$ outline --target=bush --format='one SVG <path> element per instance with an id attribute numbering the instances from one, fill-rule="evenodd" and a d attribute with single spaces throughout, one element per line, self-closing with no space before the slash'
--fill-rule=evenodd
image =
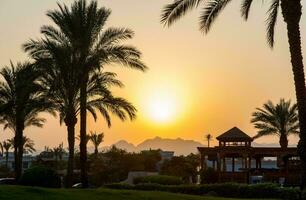
<path id="1" fill-rule="evenodd" d="M 295 200 L 299 199 L 299 190 L 295 188 L 281 188 L 277 185 L 273 184 L 260 184 L 252 185 L 231 183 L 217 184 L 190 185 L 164 185 L 148 183 L 143 184 L 138 184 L 134 186 L 128 186 L 124 184 L 115 184 L 107 185 L 106 187 L 114 189 L 132 189 L 137 190 L 156 191 L 160 191 L 176 193 L 180 193 L 194 195 L 201 195 L 214 194 L 218 196 L 224 197 L 235 198 L 253 198 L 257 199 L 266 198 L 271 198 L 291 200 Z"/>
<path id="2" fill-rule="evenodd" d="M 153 183 L 163 185 L 178 185 L 183 184 L 183 180 L 182 182 L 181 178 L 173 176 L 159 175 L 156 175 L 152 176 L 138 177 L 134 179 L 133 183 L 136 184 Z"/>
<path id="3" fill-rule="evenodd" d="M 212 168 L 207 168 L 206 170 L 202 170 L 201 173 L 201 183 L 203 184 L 207 184 L 216 183 L 218 180 L 218 173 Z"/>
<path id="4" fill-rule="evenodd" d="M 41 166 L 35 166 L 25 171 L 21 178 L 20 182 L 22 185 L 31 186 L 47 187 L 56 188 L 61 187 L 61 182 L 60 178 L 56 173 L 54 170 Z"/>

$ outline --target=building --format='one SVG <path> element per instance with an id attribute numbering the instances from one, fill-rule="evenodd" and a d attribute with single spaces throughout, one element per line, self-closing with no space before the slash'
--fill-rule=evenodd
<path id="1" fill-rule="evenodd" d="M 218 175 L 218 182 L 229 182 L 250 183 L 253 177 L 262 177 L 262 180 L 266 182 L 280 182 L 281 180 L 285 180 L 285 184 L 292 185 L 299 185 L 299 158 L 297 152 L 297 148 L 289 147 L 285 149 L 278 147 L 252 147 L 253 138 L 248 135 L 236 127 L 235 127 L 216 137 L 220 145 L 211 148 L 207 147 L 198 147 L 201 158 L 201 169 L 206 169 L 209 165 L 217 171 Z M 274 159 L 276 163 L 276 168 L 268 168 L 261 166 L 265 158 Z"/>

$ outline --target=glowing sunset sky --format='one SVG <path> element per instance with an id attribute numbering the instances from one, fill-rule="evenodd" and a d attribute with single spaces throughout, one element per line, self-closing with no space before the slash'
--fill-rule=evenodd
<path id="1" fill-rule="evenodd" d="M 275 50 L 271 51 L 266 44 L 265 35 L 265 24 L 267 5 L 259 1 L 253 3 L 249 21 L 245 22 L 240 16 L 240 1 L 233 1 L 219 17 L 208 35 L 204 36 L 199 30 L 198 21 L 199 11 L 194 11 L 169 28 L 163 27 L 159 22 L 162 7 L 173 0 L 99 0 L 99 5 L 112 9 L 112 14 L 106 26 L 127 27 L 135 31 L 135 38 L 128 42 L 142 50 L 144 63 L 151 69 L 145 73 L 119 67 L 109 66 L 106 70 L 118 72 L 120 79 L 125 83 L 126 87 L 122 89 L 114 89 L 115 94 L 126 98 L 138 108 L 138 117 L 136 121 L 123 123 L 116 119 L 113 120 L 113 127 L 108 130 L 102 118 L 95 124 L 90 117 L 89 130 L 105 132 L 105 141 L 103 145 L 109 145 L 121 139 L 137 144 L 145 139 L 157 136 L 168 138 L 180 138 L 197 140 L 204 143 L 203 134 L 210 133 L 215 136 L 235 126 L 240 128 L 252 136 L 256 133 L 250 121 L 251 113 L 269 99 L 276 101 L 283 97 L 295 101 L 293 82 L 287 42 L 286 31 L 281 14 L 277 25 Z M 10 59 L 14 62 L 28 59 L 21 49 L 21 44 L 30 38 L 40 38 L 39 30 L 42 25 L 51 23 L 45 15 L 46 11 L 57 7 L 55 0 L 0 0 L 0 67 L 9 64 Z M 37 128 L 29 128 L 24 132 L 35 141 L 37 149 L 42 149 L 45 145 L 54 146 L 62 142 L 67 143 L 65 126 L 60 127 L 58 119 L 46 115 L 48 120 L 43 129 Z M 257 140 L 257 142 L 278 143 L 278 138 L 267 137 Z M 305 24 L 306 15 L 304 14 L 301 23 L 302 38 L 306 39 Z M 11 136 L 11 132 L 0 129 L 0 140 Z M 296 143 L 297 137 L 290 137 L 290 143 Z M 63 0 L 67 5 L 73 1 Z"/>

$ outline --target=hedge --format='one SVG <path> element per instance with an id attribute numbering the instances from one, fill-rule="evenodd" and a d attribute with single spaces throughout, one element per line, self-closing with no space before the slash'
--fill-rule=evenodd
<path id="1" fill-rule="evenodd" d="M 20 181 L 21 185 L 30 186 L 48 187 L 53 188 L 57 188 L 61 187 L 61 182 L 60 178 L 56 173 L 54 170 L 47 168 L 43 166 L 35 166 L 26 170 L 22 176 Z"/>
<path id="2" fill-rule="evenodd" d="M 154 191 L 160 191 L 176 193 L 180 193 L 194 195 L 205 195 L 213 193 L 220 197 L 239 198 L 252 198 L 256 199 L 261 198 L 273 198 L 291 200 L 295 200 L 299 199 L 299 190 L 296 188 L 282 188 L 277 185 L 273 184 L 259 184 L 253 185 L 230 183 L 226 183 L 222 184 L 214 184 L 192 185 L 171 185 L 149 184 L 138 184 L 133 186 L 125 184 L 109 184 L 104 187 L 115 189 L 139 190 Z"/>
<path id="3" fill-rule="evenodd" d="M 163 185 L 178 185 L 183 184 L 183 182 L 181 178 L 173 176 L 159 175 L 154 175 L 152 176 L 138 177 L 134 179 L 133 183 L 135 184 L 139 184 L 152 183 Z"/>

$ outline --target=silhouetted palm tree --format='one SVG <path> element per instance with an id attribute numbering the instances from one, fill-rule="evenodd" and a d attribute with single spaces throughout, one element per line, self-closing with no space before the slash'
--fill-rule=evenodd
<path id="1" fill-rule="evenodd" d="M 67 173 L 67 184 L 68 188 L 72 185 L 72 181 L 74 150 L 75 126 L 77 122 L 77 116 L 80 110 L 80 84 L 78 72 L 78 68 L 75 67 L 73 63 L 73 54 L 69 46 L 69 42 L 63 40 L 61 44 L 60 42 L 43 39 L 41 40 L 30 40 L 28 43 L 24 44 L 24 48 L 36 62 L 36 65 L 40 66 L 45 73 L 40 80 L 42 84 L 48 92 L 47 96 L 53 103 L 54 109 L 60 113 L 60 123 L 64 122 L 67 127 L 68 135 L 69 155 Z M 115 99 L 114 98 L 108 88 L 112 86 L 122 87 L 123 85 L 120 81 L 116 79 L 116 73 L 104 72 L 96 70 L 90 73 L 87 85 L 87 101 L 95 99 L 95 104 L 90 103 L 87 107 L 87 111 L 91 113 L 96 121 L 97 117 L 95 110 L 99 103 L 104 103 L 96 98 L 107 100 Z M 105 110 L 101 109 L 102 116 L 104 116 Z"/>
<path id="2" fill-rule="evenodd" d="M 208 145 L 208 149 L 210 146 L 210 142 L 213 138 L 214 137 L 210 134 L 206 134 L 205 136 L 205 140 L 206 138 Z"/>
<path id="3" fill-rule="evenodd" d="M 8 168 L 8 163 L 9 151 L 12 146 L 11 142 L 8 140 L 2 142 L 3 147 L 5 150 L 6 164 L 6 168 Z"/>
<path id="4" fill-rule="evenodd" d="M 296 104 L 292 105 L 290 101 L 286 101 L 282 98 L 279 103 L 275 105 L 270 101 L 269 101 L 263 105 L 263 108 L 256 108 L 257 111 L 253 113 L 251 121 L 254 125 L 254 127 L 258 129 L 258 134 L 253 138 L 258 138 L 263 136 L 272 135 L 277 135 L 280 139 L 279 141 L 281 148 L 287 148 L 288 144 L 288 139 L 287 137 L 291 134 L 299 134 L 299 126 L 298 121 L 297 106 Z"/>
<path id="5" fill-rule="evenodd" d="M 61 161 L 62 161 L 63 157 L 66 152 L 64 148 L 63 147 L 63 143 L 60 144 L 56 147 L 55 147 L 51 150 L 54 155 L 56 162 L 56 167 L 58 167 L 58 160 Z"/>
<path id="6" fill-rule="evenodd" d="M 141 55 L 141 54 L 138 50 L 131 46 L 120 44 L 121 41 L 132 38 L 134 33 L 131 30 L 123 28 L 111 28 L 105 29 L 104 26 L 111 12 L 105 8 L 98 8 L 97 1 L 91 1 L 88 5 L 85 0 L 76 0 L 69 9 L 66 5 L 58 5 L 60 9 L 56 10 L 48 11 L 47 15 L 56 25 L 56 27 L 50 26 L 44 26 L 42 29 L 42 33 L 44 33 L 48 39 L 61 43 L 65 40 L 69 40 L 69 47 L 72 49 L 74 61 L 74 67 L 79 67 L 80 85 L 81 83 L 80 94 L 80 134 L 81 138 L 80 145 L 81 175 L 81 181 L 86 188 L 88 184 L 86 166 L 87 157 L 86 142 L 86 119 L 87 83 L 89 78 L 90 72 L 103 66 L 110 63 L 119 63 L 136 69 L 145 70 L 146 66 L 139 60 Z"/>
<path id="7" fill-rule="evenodd" d="M 305 80 L 303 59 L 301 46 L 300 25 L 299 25 L 302 12 L 301 7 L 301 0 L 270 0 L 271 4 L 268 11 L 267 28 L 267 40 L 269 45 L 273 48 L 275 28 L 278 12 L 280 7 L 282 12 L 283 18 L 287 26 L 287 30 L 288 40 L 295 86 L 299 119 L 300 127 L 300 140 L 298 146 L 298 150 L 302 163 L 301 170 L 302 168 L 302 176 L 301 178 L 302 182 L 301 186 L 303 190 L 306 183 L 306 99 Z M 200 29 L 205 32 L 208 32 L 212 24 L 216 19 L 220 13 L 228 4 L 232 0 L 210 0 L 206 1 L 202 0 L 174 0 L 174 2 L 165 6 L 162 15 L 161 22 L 169 26 L 189 11 L 201 5 L 205 5 L 200 17 Z M 250 8 L 253 0 L 242 0 L 241 13 L 244 18 L 248 19 Z"/>
<path id="8" fill-rule="evenodd" d="M 104 137 L 104 133 L 91 132 L 90 136 L 89 137 L 90 140 L 94 146 L 95 150 L 94 149 L 94 153 L 97 157 L 98 153 L 98 149 L 99 145 L 103 142 Z"/>
<path id="9" fill-rule="evenodd" d="M 23 140 L 22 140 L 24 152 L 27 153 L 32 153 L 36 152 L 36 149 L 34 148 L 35 144 L 33 140 L 25 136 L 23 136 Z"/>
<path id="10" fill-rule="evenodd" d="M 17 180 L 20 178 L 22 171 L 23 143 L 23 132 L 26 127 L 33 126 L 42 127 L 45 119 L 38 117 L 39 112 L 45 111 L 54 114 L 50 107 L 50 103 L 43 97 L 43 89 L 36 81 L 40 74 L 32 64 L 28 63 L 20 64 L 19 62 L 16 66 L 12 64 L 1 69 L 0 74 L 2 76 L 3 80 L 0 85 L 0 123 L 4 125 L 4 129 L 9 128 L 15 133 L 14 139 L 15 175 Z"/>

